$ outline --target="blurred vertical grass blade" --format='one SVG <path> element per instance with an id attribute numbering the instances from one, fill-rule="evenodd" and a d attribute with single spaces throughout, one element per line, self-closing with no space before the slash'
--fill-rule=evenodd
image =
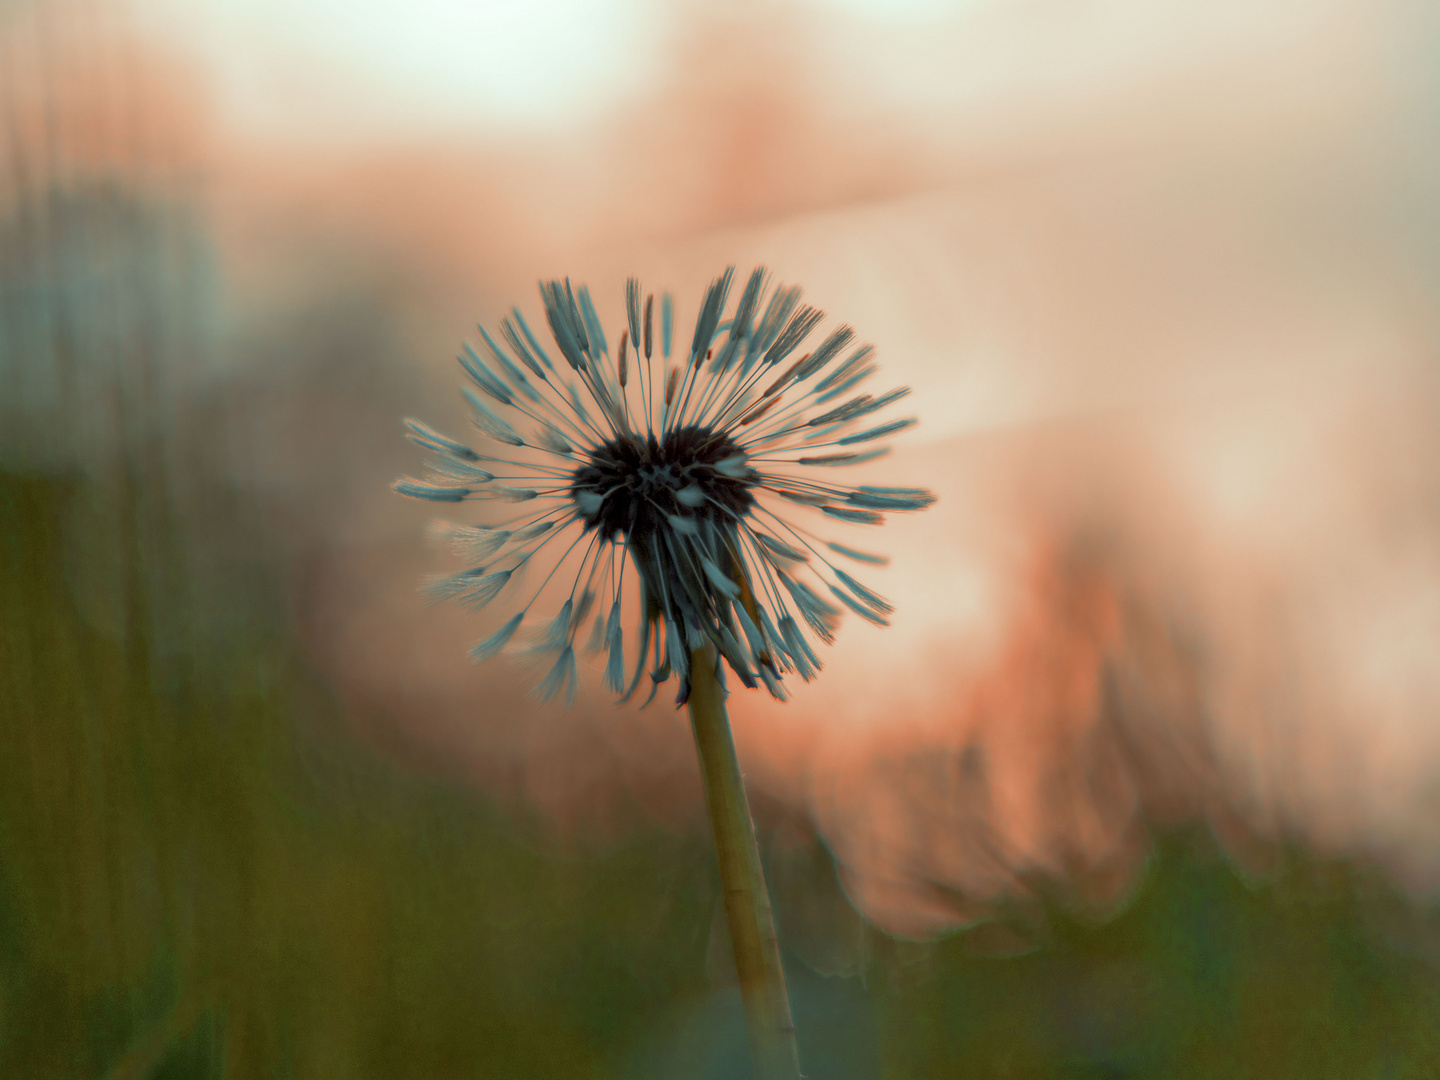
<path id="1" fill-rule="evenodd" d="M 713 887 L 692 839 L 656 836 L 593 858 L 554 860 L 539 841 L 468 794 L 405 777 L 347 745 L 325 691 L 298 659 L 279 591 L 285 547 L 236 496 L 181 405 L 166 344 L 185 337 L 204 348 L 203 303 L 164 284 L 189 264 L 148 258 L 175 220 L 115 178 L 46 195 L 42 230 L 32 204 L 18 209 L 29 244 L 95 243 L 97 231 L 68 220 L 139 207 L 117 235 L 135 251 L 102 280 L 82 252 L 64 264 L 91 276 L 85 296 L 43 277 L 58 261 L 11 250 L 0 298 L 11 318 L 0 329 L 6 363 L 93 368 L 86 387 L 24 403 L 15 454 L 0 454 L 0 768 L 0 1076 L 277 1076 L 590 1075 L 632 1055 L 631 1044 L 678 1002 L 704 994 L 697 957 Z M 90 409 L 112 421 L 101 438 L 82 430 Z"/>
<path id="2" fill-rule="evenodd" d="M 71 603 L 56 555 L 68 490 L 50 481 L 0 476 L 0 732 L 9 752 L 0 756 L 0 1075 L 105 1075 L 163 1067 L 173 1053 L 223 1062 L 225 1075 L 406 1076 L 504 1073 L 544 1076 L 593 1075 L 594 1063 L 627 1059 L 632 1042 L 676 1004 L 705 994 L 699 961 L 714 891 L 701 846 L 693 838 L 651 836 L 599 856 L 558 860 L 467 793 L 403 776 L 325 733 L 324 697 L 306 688 L 302 675 L 258 682 L 248 673 L 273 668 L 284 636 L 226 658 L 222 678 L 195 682 L 178 693 L 131 666 L 143 653 L 87 627 Z M 184 1050 L 200 1023 L 209 1025 L 205 1052 Z"/>
<path id="3" fill-rule="evenodd" d="M 594 857 L 555 859 L 532 831 L 494 813 L 476 796 L 405 776 L 347 744 L 320 680 L 305 671 L 282 613 L 283 543 L 255 525 L 259 510 L 240 503 L 188 410 L 203 402 L 190 375 L 210 355 L 208 241 L 184 194 L 132 161 L 69 154 L 66 127 L 18 121 L 14 95 L 0 102 L 5 170 L 0 179 L 0 746 L 0 1076 L 593 1076 L 621 1062 L 656 1017 L 705 991 L 696 962 L 714 887 L 692 839 L 654 835 Z M 0 35 L 6 58 L 24 53 L 9 22 Z M 66 48 L 64 20 L 56 15 L 47 47 Z M 237 635 L 235 611 L 266 610 Z M 21 75 L 13 64 L 0 72 L 7 94 Z M 32 105 L 65 89 L 41 84 Z"/>

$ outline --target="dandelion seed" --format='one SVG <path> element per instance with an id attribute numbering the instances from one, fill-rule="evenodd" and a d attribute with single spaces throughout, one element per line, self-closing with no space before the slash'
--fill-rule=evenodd
<path id="1" fill-rule="evenodd" d="M 826 546 L 832 551 L 845 556 L 856 561 L 878 566 L 888 565 L 890 559 L 886 556 L 872 553 L 863 552 L 835 542 L 828 542 Z"/>
<path id="2" fill-rule="evenodd" d="M 551 621 L 550 625 L 545 632 L 540 648 L 558 651 L 563 649 L 571 637 L 573 600 L 567 600 L 559 612 Z"/>
<path id="3" fill-rule="evenodd" d="M 620 695 L 624 690 L 623 627 L 621 616 L 621 605 L 618 598 L 612 606 L 605 633 L 608 653 L 605 681 L 607 686 L 612 692 Z"/>
<path id="4" fill-rule="evenodd" d="M 691 538 L 700 535 L 700 526 L 690 518 L 678 515 L 666 515 L 666 523 L 675 534 Z"/>
<path id="5" fill-rule="evenodd" d="M 711 642 L 743 686 L 763 686 L 783 700 L 786 672 L 809 681 L 822 666 L 806 634 L 830 644 L 844 610 L 884 626 L 892 605 L 829 561 L 834 554 L 876 567 L 889 561 L 812 532 L 827 524 L 879 524 L 888 513 L 921 510 L 934 500 L 925 489 L 847 486 L 805 478 L 809 467 L 854 465 L 880 457 L 889 446 L 849 447 L 885 439 L 916 423 L 914 418 L 857 424 L 906 396 L 907 388 L 835 402 L 876 370 L 873 347 L 864 344 L 839 361 L 855 338 L 849 326 L 836 327 L 806 353 L 804 346 L 825 315 L 802 302 L 799 287 L 773 287 L 760 267 L 738 288 L 732 266 L 712 281 L 700 302 L 688 351 L 672 358 L 675 307 L 668 293 L 652 294 L 628 280 L 616 357 L 609 358 L 603 321 L 588 289 L 557 280 L 540 284 L 546 326 L 564 363 L 557 367 L 518 308 L 459 355 L 474 426 L 489 444 L 474 449 L 415 420 L 406 421 L 409 437 L 435 458 L 427 478 L 401 478 L 393 488 L 403 496 L 430 501 L 511 504 L 509 514 L 480 525 L 437 524 L 433 532 L 480 567 L 427 582 L 426 594 L 482 608 L 508 589 L 516 607 L 504 625 L 473 647 L 471 657 L 484 661 L 510 647 L 534 605 L 549 613 L 521 647 L 552 658 L 536 692 L 545 699 L 576 692 L 576 636 L 599 600 L 609 604 L 594 615 L 589 651 L 604 654 L 604 684 L 627 699 L 649 675 L 653 689 L 675 675 L 682 703 L 690 694 L 692 651 Z M 524 594 L 515 571 L 538 555 L 545 579 Z M 633 635 L 632 673 L 626 678 L 626 634 Z"/>
<path id="6" fill-rule="evenodd" d="M 707 496 L 703 488 L 697 484 L 692 484 L 676 493 L 676 500 L 687 507 L 694 508 L 703 505 Z"/>
<path id="7" fill-rule="evenodd" d="M 456 554 L 476 562 L 487 561 L 504 547 L 513 535 L 511 531 L 487 526 L 466 526 L 444 521 L 436 521 L 431 524 L 428 533 L 431 539 L 448 542 Z"/>
<path id="8" fill-rule="evenodd" d="M 835 575 L 849 590 L 853 594 L 877 612 L 888 614 L 894 611 L 893 606 L 883 598 L 857 581 L 843 570 L 834 568 Z"/>
<path id="9" fill-rule="evenodd" d="M 846 502 L 857 507 L 878 510 L 917 510 L 925 508 L 933 501 L 933 497 L 927 492 L 911 495 L 884 494 L 861 489 L 846 495 Z"/>
<path id="10" fill-rule="evenodd" d="M 409 430 L 408 438 L 424 448 L 467 462 L 478 461 L 478 455 L 471 449 L 440 434 L 421 422 L 412 418 L 408 418 L 403 422 Z"/>
<path id="11" fill-rule="evenodd" d="M 738 598 L 740 594 L 739 586 L 721 571 L 712 560 L 702 554 L 699 558 L 703 569 L 710 582 L 724 595 L 732 599 Z"/>
<path id="12" fill-rule="evenodd" d="M 548 531 L 556 525 L 555 520 L 542 520 L 531 524 L 510 534 L 510 538 L 518 545 L 537 537 Z"/>
<path id="13" fill-rule="evenodd" d="M 508 582 L 513 573 L 510 569 L 487 573 L 485 567 L 479 567 L 455 575 L 434 577 L 421 586 L 425 594 L 434 601 L 458 601 L 476 609 L 482 608 L 495 598 Z"/>
<path id="14" fill-rule="evenodd" d="M 470 658 L 477 663 L 486 660 L 500 652 L 514 636 L 523 621 L 524 615 L 520 613 L 512 617 L 499 631 L 478 643 L 470 650 Z"/>
<path id="15" fill-rule="evenodd" d="M 885 449 L 863 453 L 843 453 L 799 458 L 796 463 L 805 466 L 838 466 L 859 464 L 883 455 Z"/>
<path id="16" fill-rule="evenodd" d="M 398 493 L 407 497 L 442 502 L 461 502 L 471 494 L 467 487 L 440 485 L 406 478 L 402 478 L 392 483 L 392 489 Z"/>
<path id="17" fill-rule="evenodd" d="M 771 536 L 758 532 L 753 535 L 769 551 L 786 559 L 801 562 L 808 560 L 808 555 L 804 552 Z"/>
<path id="18" fill-rule="evenodd" d="M 577 668 L 573 646 L 566 646 L 556 659 L 550 671 L 536 688 L 536 695 L 542 701 L 553 699 L 563 688 L 567 704 L 573 703 L 577 680 Z"/>
<path id="19" fill-rule="evenodd" d="M 846 446 L 870 441 L 891 435 L 911 426 L 918 422 L 915 418 L 908 418 L 881 425 L 871 429 L 836 440 L 839 445 Z"/>
<path id="20" fill-rule="evenodd" d="M 644 326 L 644 352 L 647 360 L 651 360 L 653 349 L 653 306 L 654 298 L 651 294 L 647 299 L 645 307 Z"/>
<path id="21" fill-rule="evenodd" d="M 432 481 L 442 480 L 469 486 L 487 484 L 494 479 L 494 474 L 466 460 L 448 456 L 441 456 L 429 463 L 433 474 Z"/>
<path id="22" fill-rule="evenodd" d="M 476 396 L 467 387 L 463 392 L 472 409 L 473 414 L 472 418 L 478 430 L 499 442 L 516 447 L 523 446 L 524 442 L 507 422 L 495 414 Z"/>
<path id="23" fill-rule="evenodd" d="M 511 502 L 525 502 L 537 498 L 539 494 L 538 490 L 516 488 L 500 485 L 493 485 L 486 489 L 486 493 L 495 498 Z"/>
<path id="24" fill-rule="evenodd" d="M 855 524 L 881 524 L 884 519 L 880 513 L 864 509 L 855 509 L 826 505 L 819 508 L 826 514 Z"/>
<path id="25" fill-rule="evenodd" d="M 843 590 L 835 585 L 828 585 L 829 591 L 847 607 L 862 617 L 880 626 L 889 626 L 888 620 L 868 606 L 860 603 L 853 599 Z"/>
<path id="26" fill-rule="evenodd" d="M 806 681 L 813 677 L 813 672 L 820 670 L 821 664 L 800 631 L 793 617 L 787 615 L 780 620 L 780 631 L 788 653 L 797 666 L 797 670 Z"/>

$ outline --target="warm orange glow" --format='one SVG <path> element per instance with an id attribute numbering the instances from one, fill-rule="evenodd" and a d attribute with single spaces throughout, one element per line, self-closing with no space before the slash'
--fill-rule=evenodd
<path id="1" fill-rule="evenodd" d="M 541 273 L 587 280 L 618 340 L 624 276 L 673 289 L 684 328 L 701 283 L 721 265 L 763 262 L 877 347 L 886 378 L 911 385 L 922 424 L 901 451 L 866 474 L 933 487 L 939 505 L 851 543 L 889 553 L 892 566 L 864 577 L 898 606 L 889 630 L 847 619 L 821 678 L 782 707 L 753 692 L 732 699 L 741 751 L 763 796 L 812 821 L 840 858 L 852 897 L 878 922 L 916 935 L 964 921 L 1035 873 L 1062 876 L 1098 911 L 1119 902 L 1144 856 L 1147 822 L 1206 817 L 1242 859 L 1292 830 L 1320 844 L 1378 850 L 1421 887 L 1440 883 L 1433 774 L 1440 765 L 1440 556 L 1437 353 L 1432 56 L 1410 41 L 1429 14 L 1419 3 L 1137 3 L 1087 13 L 994 3 L 934 24 L 875 25 L 797 5 L 696 8 L 676 16 L 651 85 L 596 114 L 522 129 L 479 115 L 440 134 L 386 128 L 315 145 L 226 116 L 195 57 L 83 12 L 85 33 L 126 42 L 120 68 L 87 68 L 84 34 L 47 69 L 42 23 L 10 26 L 0 72 L 22 130 L 37 146 L 52 92 L 71 170 L 100 173 L 133 161 L 188 184 L 213 218 L 228 332 L 250 343 L 219 359 L 239 386 L 269 385 L 269 413 L 235 448 L 237 481 L 282 503 L 307 555 L 299 596 L 307 642 L 380 743 L 537 804 L 568 827 L 619 826 L 627 801 L 661 820 L 689 823 L 700 810 L 687 724 L 663 699 L 641 714 L 603 699 L 596 661 L 575 710 L 534 706 L 515 667 L 469 667 L 464 651 L 491 623 L 420 603 L 414 583 L 441 558 L 418 547 L 423 514 L 385 488 L 405 460 L 398 419 L 416 400 L 449 401 L 450 357 L 473 323 L 532 300 Z M 318 343 L 359 312 L 376 313 L 414 370 L 369 367 L 352 343 L 323 356 Z"/>

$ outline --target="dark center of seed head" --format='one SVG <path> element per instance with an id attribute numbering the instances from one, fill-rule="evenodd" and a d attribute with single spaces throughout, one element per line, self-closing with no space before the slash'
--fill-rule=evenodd
<path id="1" fill-rule="evenodd" d="M 744 452 L 728 435 L 702 426 L 687 426 L 668 433 L 662 442 L 652 434 L 645 436 L 622 436 L 604 443 L 590 454 L 588 462 L 572 473 L 571 494 L 588 529 L 598 529 L 605 539 L 623 537 L 644 541 L 668 525 L 666 518 L 671 515 L 720 523 L 744 516 L 754 503 L 750 481 L 726 475 L 715 466 Z M 583 492 L 602 500 L 596 508 L 592 498 L 581 498 Z"/>

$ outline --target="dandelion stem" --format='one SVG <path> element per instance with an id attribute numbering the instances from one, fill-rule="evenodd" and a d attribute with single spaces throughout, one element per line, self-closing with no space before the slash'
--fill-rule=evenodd
<path id="1" fill-rule="evenodd" d="M 775 930 L 752 821 L 724 703 L 724 691 L 716 677 L 716 647 L 709 643 L 691 653 L 690 713 L 719 863 L 722 889 L 745 1013 L 756 1080 L 796 1080 L 800 1075 L 795 1036 Z"/>

